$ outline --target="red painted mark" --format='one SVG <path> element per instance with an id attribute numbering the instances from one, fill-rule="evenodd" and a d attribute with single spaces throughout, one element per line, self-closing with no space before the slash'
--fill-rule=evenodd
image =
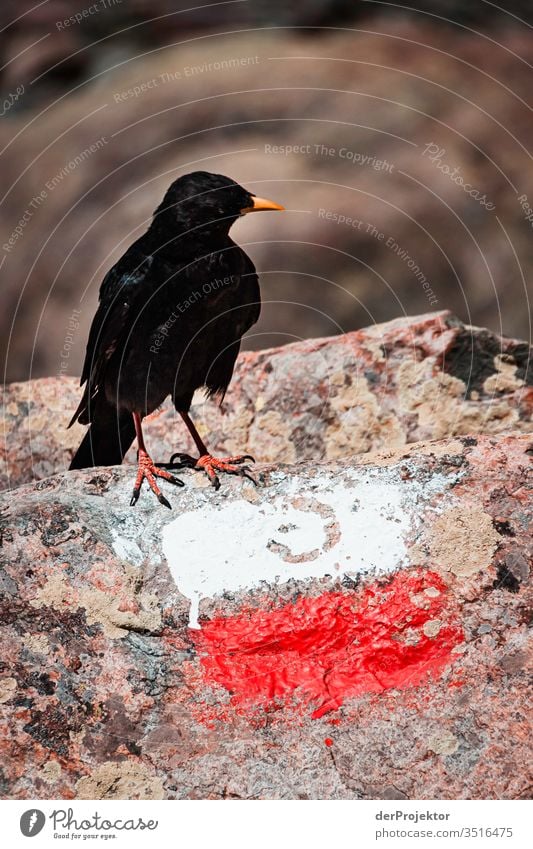
<path id="1" fill-rule="evenodd" d="M 258 705 L 268 709 L 276 708 L 275 702 L 298 696 L 314 709 L 311 716 L 318 718 L 342 705 L 345 700 L 363 694 L 416 686 L 441 673 L 451 660 L 451 650 L 463 640 L 462 628 L 450 623 L 445 584 L 436 573 L 412 571 L 399 573 L 387 583 L 378 581 L 360 592 L 328 592 L 314 598 L 302 598 L 274 609 L 243 609 L 238 616 L 217 617 L 203 625 L 195 638 L 203 669 L 204 683 L 221 686 L 229 692 L 231 705 L 241 713 Z M 436 637 L 427 637 L 422 630 L 425 623 L 435 618 L 444 621 Z"/>

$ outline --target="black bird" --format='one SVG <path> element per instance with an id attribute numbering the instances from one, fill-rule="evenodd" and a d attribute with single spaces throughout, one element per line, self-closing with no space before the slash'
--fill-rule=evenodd
<path id="1" fill-rule="evenodd" d="M 216 489 L 219 485 L 217 471 L 250 476 L 245 461 L 254 459 L 247 455 L 217 459 L 211 456 L 188 414 L 194 392 L 204 386 L 209 396 L 223 396 L 229 385 L 243 334 L 259 319 L 260 291 L 254 263 L 229 236 L 230 227 L 242 214 L 262 210 L 281 210 L 285 207 L 254 195 L 226 176 L 197 171 L 178 178 L 170 185 L 146 233 L 136 241 L 106 275 L 101 286 L 98 307 L 91 327 L 80 385 L 86 384 L 83 396 L 69 426 L 76 421 L 90 426 L 70 465 L 70 469 L 119 464 L 136 436 L 138 445 L 138 471 L 130 505 L 136 504 L 144 477 L 162 504 L 171 507 L 157 485 L 157 476 L 182 486 L 182 482 L 152 460 L 145 447 L 141 420 L 159 407 L 170 394 L 199 451 L 199 459 L 175 453 L 166 468 L 188 465 L 205 471 Z"/>

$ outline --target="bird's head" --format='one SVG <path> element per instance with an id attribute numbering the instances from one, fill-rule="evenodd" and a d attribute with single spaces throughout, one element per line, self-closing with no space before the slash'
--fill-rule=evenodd
<path id="1" fill-rule="evenodd" d="M 211 237 L 214 233 L 227 234 L 231 226 L 240 216 L 254 211 L 269 210 L 283 210 L 284 207 L 267 199 L 258 197 L 241 186 L 233 180 L 223 175 L 200 171 L 196 171 L 178 178 L 169 187 L 160 205 L 154 213 L 154 223 L 163 223 L 173 231 L 185 235 L 190 232 L 192 238 Z"/>

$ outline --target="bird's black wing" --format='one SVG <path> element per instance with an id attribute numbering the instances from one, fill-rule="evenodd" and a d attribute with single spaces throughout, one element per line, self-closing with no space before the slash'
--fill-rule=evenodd
<path id="1" fill-rule="evenodd" d="M 232 377 L 235 364 L 240 348 L 242 336 L 258 321 L 261 309 L 261 304 L 259 284 L 255 266 L 249 256 L 235 244 L 235 251 L 233 257 L 231 270 L 234 275 L 238 270 L 240 281 L 236 305 L 231 312 L 231 322 L 227 321 L 227 316 L 223 314 L 220 320 L 220 330 L 213 324 L 210 329 L 211 338 L 221 335 L 221 342 L 220 349 L 215 360 L 210 369 L 206 384 L 208 398 L 218 394 L 221 403 Z"/>
<path id="2" fill-rule="evenodd" d="M 241 273 L 241 277 L 245 282 L 245 286 L 247 294 L 245 298 L 245 311 L 246 315 L 242 331 L 242 335 L 246 332 L 258 321 L 261 310 L 261 301 L 259 283 L 255 265 L 249 256 L 242 250 L 242 257 L 243 267 Z"/>
<path id="3" fill-rule="evenodd" d="M 106 275 L 101 286 L 99 296 L 99 305 L 91 326 L 80 384 L 86 383 L 85 392 L 69 426 L 77 420 L 86 425 L 90 420 L 88 407 L 102 387 L 106 366 L 113 354 L 127 336 L 135 319 L 137 303 L 146 296 L 146 283 L 153 261 L 153 255 L 142 252 L 136 242 Z"/>

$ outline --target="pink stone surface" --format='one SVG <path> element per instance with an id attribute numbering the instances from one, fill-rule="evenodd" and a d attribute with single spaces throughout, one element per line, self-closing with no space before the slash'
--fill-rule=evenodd
<path id="1" fill-rule="evenodd" d="M 207 487 L 194 471 L 183 472 L 186 488 L 178 491 L 162 483 L 174 509 L 165 511 L 144 491 L 136 509 L 128 507 L 132 471 L 126 467 L 59 474 L 1 495 L 2 539 L 0 572 L 2 648 L 0 672 L 0 732 L 2 792 L 3 798 L 243 798 L 247 799 L 366 798 L 522 798 L 528 793 L 530 753 L 527 632 L 528 579 L 532 556 L 531 436 L 518 433 L 450 438 L 347 459 L 259 467 L 264 481 L 257 489 L 243 480 L 225 479 L 219 493 Z M 361 574 L 359 581 L 345 580 L 341 571 L 307 581 L 295 580 L 206 596 L 200 603 L 200 625 L 241 612 L 247 605 L 266 610 L 331 590 L 358 599 L 376 579 L 385 598 L 396 575 L 433 573 L 442 585 L 443 603 L 438 619 L 424 622 L 425 640 L 452 624 L 463 633 L 444 670 L 415 686 L 353 696 L 334 711 L 315 719 L 297 700 L 260 705 L 253 711 L 232 709 L 230 692 L 206 679 L 196 631 L 189 629 L 189 601 L 163 550 L 162 541 L 168 524 L 201 511 L 206 517 L 205 540 L 227 510 L 283 511 L 288 498 L 304 505 L 319 486 L 325 494 L 342 484 L 348 494 L 367 479 L 406 493 L 402 522 L 406 558 L 389 574 Z M 338 501 L 332 515 L 311 506 L 326 528 L 339 527 L 318 557 L 324 557 L 351 538 Z M 221 554 L 208 565 L 222 570 L 225 548 L 241 530 L 236 520 L 217 540 Z M 401 640 L 419 641 L 418 626 L 401 631 Z M 362 557 L 364 540 L 352 544 L 354 559 Z M 282 354 L 255 355 L 264 363 Z M 339 340 L 332 344 L 351 349 L 351 342 Z M 269 378 L 253 373 L 254 385 Z M 434 335 L 427 328 L 418 338 Z"/>
<path id="2" fill-rule="evenodd" d="M 310 340 L 259 352 L 242 353 L 222 409 L 213 401 L 205 402 L 199 395 L 191 413 L 209 447 L 220 454 L 249 453 L 261 462 L 288 462 L 332 460 L 351 455 L 398 447 L 421 440 L 441 439 L 457 435 L 532 430 L 533 392 L 531 372 L 531 350 L 526 343 L 502 338 L 483 329 L 466 327 L 446 311 L 396 320 L 337 337 Z M 79 399 L 80 390 L 73 378 L 49 378 L 6 386 L 2 399 L 3 434 L 0 443 L 0 487 L 6 488 L 41 479 L 67 468 L 71 457 L 85 430 L 80 425 L 65 430 Z M 179 417 L 169 401 L 146 422 L 147 444 L 155 459 L 163 461 L 176 451 L 193 452 L 194 447 Z M 126 461 L 134 462 L 135 454 L 131 449 Z"/>

